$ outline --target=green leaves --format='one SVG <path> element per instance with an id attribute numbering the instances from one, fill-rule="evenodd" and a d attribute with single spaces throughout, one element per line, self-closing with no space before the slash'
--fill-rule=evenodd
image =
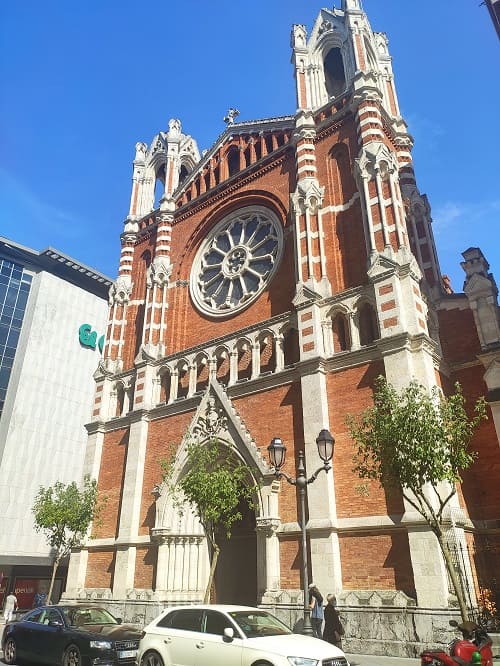
<path id="1" fill-rule="evenodd" d="M 81 491 L 75 482 L 66 485 L 61 482 L 57 482 L 48 488 L 41 486 L 36 496 L 32 510 L 35 518 L 35 530 L 44 532 L 50 546 L 56 550 L 59 559 L 70 552 L 72 548 L 80 545 L 96 513 L 97 499 L 97 482 L 86 475 Z"/>
<path id="2" fill-rule="evenodd" d="M 483 397 L 475 403 L 473 417 L 468 416 L 460 384 L 455 383 L 455 393 L 445 398 L 435 386 L 430 393 L 414 380 L 399 394 L 383 377 L 378 377 L 375 384 L 374 404 L 359 417 L 349 416 L 346 423 L 358 448 L 354 456 L 354 470 L 363 479 L 377 480 L 386 489 L 399 489 L 405 499 L 426 521 L 438 539 L 448 571 L 454 586 L 463 619 L 467 620 L 467 607 L 461 583 L 456 573 L 444 535 L 445 509 L 456 492 L 456 483 L 461 481 L 461 472 L 469 468 L 478 454 L 469 449 L 474 430 L 486 416 L 486 404 Z"/>
<path id="3" fill-rule="evenodd" d="M 219 530 L 223 530 L 230 539 L 232 526 L 243 517 L 238 508 L 243 500 L 252 508 L 253 498 L 258 488 L 246 465 L 240 462 L 227 446 L 216 438 L 201 442 L 193 441 L 187 445 L 187 460 L 183 474 L 176 484 L 174 478 L 175 456 L 167 461 L 160 461 L 164 482 L 173 501 L 178 507 L 186 500 L 190 503 L 204 529 L 207 540 L 211 566 L 203 603 L 208 603 L 212 586 L 219 550 L 216 540 Z"/>
<path id="4" fill-rule="evenodd" d="M 180 490 L 185 499 L 190 503 L 204 528 L 212 548 L 215 543 L 215 536 L 218 529 L 222 527 L 229 538 L 232 525 L 242 517 L 237 508 L 243 498 L 251 505 L 255 484 L 249 473 L 248 468 L 236 459 L 227 455 L 227 448 L 216 439 L 211 439 L 202 443 L 192 442 L 188 444 L 186 468 L 175 489 L 172 484 L 172 476 L 173 462 L 162 463 L 163 479 L 174 497 Z"/>
<path id="5" fill-rule="evenodd" d="M 472 464 L 476 456 L 469 448 L 474 430 L 485 415 L 485 399 L 479 400 L 475 407 L 475 416 L 469 420 L 465 407 L 465 400 L 459 384 L 455 384 L 455 393 L 448 397 L 442 396 L 436 386 L 430 394 L 424 387 L 413 381 L 399 394 L 382 376 L 376 379 L 373 407 L 367 410 L 357 419 L 350 416 L 347 423 L 351 434 L 358 447 L 355 459 L 355 469 L 361 478 L 376 479 L 385 486 L 408 487 L 416 494 L 425 483 L 435 485 L 445 480 L 452 484 L 461 480 L 460 472 Z"/>

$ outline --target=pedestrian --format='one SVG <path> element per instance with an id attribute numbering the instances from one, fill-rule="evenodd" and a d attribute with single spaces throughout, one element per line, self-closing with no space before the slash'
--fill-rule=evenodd
<path id="1" fill-rule="evenodd" d="M 342 649 L 342 637 L 345 632 L 338 613 L 335 607 L 336 605 L 336 597 L 332 594 L 327 594 L 327 604 L 324 610 L 325 627 L 323 636 L 324 640 Z"/>
<path id="2" fill-rule="evenodd" d="M 12 591 L 6 598 L 4 610 L 4 617 L 5 623 L 12 621 L 14 611 L 18 609 L 18 603 L 17 598 Z"/>
<path id="3" fill-rule="evenodd" d="M 37 592 L 34 597 L 33 606 L 31 607 L 36 608 L 41 607 L 47 604 L 47 593 L 45 592 Z"/>
<path id="4" fill-rule="evenodd" d="M 323 598 L 319 590 L 313 582 L 309 586 L 309 606 L 311 610 L 311 624 L 314 636 L 321 639 L 322 637 L 322 626 L 324 617 L 323 608 Z"/>

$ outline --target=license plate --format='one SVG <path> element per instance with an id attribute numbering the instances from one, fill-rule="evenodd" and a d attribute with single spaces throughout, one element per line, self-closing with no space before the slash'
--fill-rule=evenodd
<path id="1" fill-rule="evenodd" d="M 118 651 L 118 658 L 121 659 L 135 658 L 137 653 L 137 650 L 126 650 L 122 651 Z"/>

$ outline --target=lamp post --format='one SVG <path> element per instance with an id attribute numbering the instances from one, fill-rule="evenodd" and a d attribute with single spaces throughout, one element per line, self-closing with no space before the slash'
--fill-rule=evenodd
<path id="1" fill-rule="evenodd" d="M 315 481 L 322 469 L 326 472 L 331 469 L 330 462 L 332 458 L 335 439 L 327 429 L 322 429 L 316 440 L 319 455 L 323 462 L 323 466 L 317 469 L 309 479 L 307 479 L 303 451 L 299 451 L 299 457 L 296 478 L 292 478 L 286 473 L 282 471 L 286 455 L 286 447 L 280 438 L 274 437 L 268 447 L 269 456 L 276 478 L 285 478 L 287 482 L 298 487 L 300 502 L 300 514 L 302 541 L 302 572 L 303 594 L 303 627 L 302 634 L 313 635 L 310 619 L 308 599 L 308 567 L 306 521 L 305 512 L 305 491 L 307 486 Z"/>

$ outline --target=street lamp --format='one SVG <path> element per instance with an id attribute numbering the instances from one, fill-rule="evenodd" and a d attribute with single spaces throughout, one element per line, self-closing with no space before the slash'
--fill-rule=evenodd
<path id="1" fill-rule="evenodd" d="M 274 437 L 268 447 L 269 456 L 276 478 L 285 478 L 287 482 L 298 487 L 299 491 L 302 540 L 302 571 L 303 593 L 303 634 L 314 635 L 310 620 L 308 598 L 308 568 L 305 508 L 305 490 L 307 485 L 314 482 L 322 470 L 326 472 L 331 469 L 330 464 L 333 454 L 335 439 L 327 429 L 322 429 L 316 440 L 319 455 L 324 465 L 317 469 L 308 480 L 306 474 L 303 451 L 299 451 L 299 457 L 297 469 L 297 477 L 293 478 L 281 470 L 284 464 L 286 455 L 286 447 L 280 438 Z"/>

